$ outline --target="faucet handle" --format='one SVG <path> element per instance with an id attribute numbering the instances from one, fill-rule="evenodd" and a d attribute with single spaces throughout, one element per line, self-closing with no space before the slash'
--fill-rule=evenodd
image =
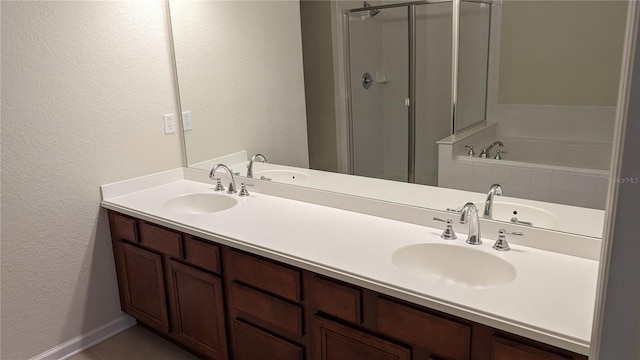
<path id="1" fill-rule="evenodd" d="M 476 154 L 474 150 L 473 145 L 464 145 L 466 146 L 464 147 L 469 149 L 467 153 L 467 154 L 469 157 L 473 157 Z"/>
<path id="2" fill-rule="evenodd" d="M 221 178 L 217 177 L 219 178 L 215 178 L 216 182 L 216 187 L 215 185 L 214 191 L 225 191 L 225 187 L 223 186 L 221 182 Z"/>
<path id="3" fill-rule="evenodd" d="M 501 154 L 507 154 L 507 152 L 505 151 L 500 150 L 496 150 L 496 156 L 495 154 L 494 159 L 499 160 L 503 159 L 502 158 Z"/>
<path id="4" fill-rule="evenodd" d="M 512 235 L 521 236 L 525 235 L 521 232 L 508 232 L 504 229 L 500 229 L 497 234 L 499 234 L 498 239 L 493 246 L 493 250 L 494 249 L 498 251 L 506 251 L 510 250 L 510 247 L 507 241 L 506 236 L 507 235 Z"/>
<path id="5" fill-rule="evenodd" d="M 446 223 L 446 227 L 441 236 L 442 239 L 449 240 L 453 240 L 457 239 L 457 237 L 454 230 L 453 229 L 453 225 L 452 227 L 453 221 L 450 219 L 444 219 L 436 217 L 433 217 L 433 221 L 434 220 Z"/>
<path id="6" fill-rule="evenodd" d="M 247 186 L 254 186 L 254 184 L 248 184 L 244 182 L 242 182 L 241 185 L 241 189 L 239 193 L 238 192 L 238 196 L 243 197 L 249 196 L 250 194 L 248 190 L 247 191 Z"/>

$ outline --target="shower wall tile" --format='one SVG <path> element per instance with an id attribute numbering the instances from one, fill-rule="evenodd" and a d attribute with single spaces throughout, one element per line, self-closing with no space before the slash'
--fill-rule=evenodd
<path id="1" fill-rule="evenodd" d="M 593 176 L 578 174 L 576 174 L 575 177 L 574 191 L 578 193 L 589 194 L 595 194 L 597 190 L 598 178 Z"/>
<path id="2" fill-rule="evenodd" d="M 551 191 L 549 187 L 538 187 L 532 186 L 530 190 L 530 199 L 534 200 L 541 201 L 549 202 L 551 199 Z"/>
<path id="3" fill-rule="evenodd" d="M 491 178 L 492 182 L 502 185 L 506 185 L 511 183 L 511 167 L 497 165 L 492 167 L 492 174 Z"/>
<path id="4" fill-rule="evenodd" d="M 491 180 L 492 166 L 488 164 L 483 164 L 476 161 L 473 165 L 472 176 L 475 182 L 484 183 L 489 183 Z M 491 184 L 487 185 L 490 186 Z"/>
<path id="5" fill-rule="evenodd" d="M 439 163 L 438 186 L 476 192 L 485 193 L 493 183 L 499 183 L 503 188 L 504 196 L 527 199 L 600 209 L 604 209 L 609 181 L 608 175 L 596 174 L 587 170 L 553 170 L 535 167 L 525 163 L 513 165 L 497 164 L 493 161 L 489 162 L 485 159 L 470 158 L 462 156 L 447 158 L 439 155 Z"/>
<path id="6" fill-rule="evenodd" d="M 574 192 L 569 191 L 555 190 L 551 189 L 551 200 L 554 202 L 563 204 L 572 205 L 574 204 Z"/>
<path id="7" fill-rule="evenodd" d="M 522 185 L 510 184 L 507 189 L 503 188 L 503 195 L 513 197 L 526 199 L 530 199 L 531 193 L 531 187 L 526 185 Z"/>
<path id="8" fill-rule="evenodd" d="M 512 185 L 530 186 L 532 178 L 532 170 L 524 168 L 517 168 L 513 167 L 511 174 L 511 181 Z"/>
<path id="9" fill-rule="evenodd" d="M 551 188 L 552 175 L 552 171 L 536 169 L 537 170 L 532 170 L 531 178 L 531 182 L 532 186 L 544 188 Z"/>
<path id="10" fill-rule="evenodd" d="M 595 193 L 576 193 L 575 192 L 574 197 L 573 205 L 583 207 L 594 208 L 598 208 L 598 198 Z"/>
<path id="11" fill-rule="evenodd" d="M 552 174 L 551 189 L 557 191 L 572 192 L 574 187 L 575 181 L 575 175 L 572 173 L 561 171 L 554 171 Z"/>

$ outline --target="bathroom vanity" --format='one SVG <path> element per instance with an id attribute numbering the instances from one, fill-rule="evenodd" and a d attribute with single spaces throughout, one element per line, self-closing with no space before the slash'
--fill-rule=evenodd
<path id="1" fill-rule="evenodd" d="M 503 359 L 587 359 L 597 271 L 597 261 L 516 245 L 508 252 L 498 253 L 491 249 L 492 241 L 485 235 L 483 244 L 469 250 L 480 256 L 492 256 L 511 265 L 516 277 L 501 282 L 481 281 L 476 283 L 408 270 L 397 265 L 400 249 L 423 245 L 468 250 L 462 233 L 455 242 L 439 239 L 441 230 L 273 196 L 256 191 L 246 198 L 221 193 L 215 196 L 236 200 L 224 211 L 200 206 L 176 208 L 170 200 L 196 194 L 212 194 L 212 184 L 182 179 L 180 170 L 104 186 L 102 207 L 108 209 L 122 309 L 140 323 L 204 358 L 215 359 Z M 461 259 L 449 258 L 445 261 L 455 263 Z M 491 269 L 478 268 L 478 274 Z"/>

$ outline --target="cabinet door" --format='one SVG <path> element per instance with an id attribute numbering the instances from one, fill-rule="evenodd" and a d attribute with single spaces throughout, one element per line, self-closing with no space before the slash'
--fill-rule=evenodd
<path id="1" fill-rule="evenodd" d="M 118 266 L 119 278 L 123 283 L 121 287 L 123 304 L 122 310 L 144 323 L 161 331 L 167 333 L 169 329 L 164 281 L 162 263 L 162 256 L 123 242 L 119 242 L 117 246 L 119 259 Z"/>
<path id="2" fill-rule="evenodd" d="M 529 346 L 505 339 L 498 337 L 493 337 L 491 360 L 569 360 L 569 357 L 562 356 Z"/>
<path id="3" fill-rule="evenodd" d="M 355 359 L 378 360 L 410 360 L 410 350 L 406 348 L 354 329 L 338 324 L 316 316 L 314 320 L 314 360 L 351 360 Z"/>
<path id="4" fill-rule="evenodd" d="M 281 360 L 304 360 L 304 351 L 302 347 L 298 345 L 275 336 L 260 330 L 244 322 L 235 319 L 232 324 L 232 329 L 234 337 L 233 350 L 234 360 L 254 360 L 258 359 Z"/>
<path id="5" fill-rule="evenodd" d="M 173 260 L 167 260 L 169 296 L 173 323 L 172 335 L 182 343 L 202 354 L 217 360 L 227 359 L 226 333 L 224 327 L 225 321 L 223 303 L 223 297 L 221 280 L 217 277 Z"/>

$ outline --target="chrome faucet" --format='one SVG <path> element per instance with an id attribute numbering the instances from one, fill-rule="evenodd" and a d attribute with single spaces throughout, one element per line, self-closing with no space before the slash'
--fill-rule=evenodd
<path id="1" fill-rule="evenodd" d="M 482 243 L 481 238 L 480 224 L 477 207 L 470 201 L 463 206 L 459 222 L 462 224 L 470 223 L 469 224 L 468 236 L 466 242 L 472 245 L 479 245 Z M 469 221 L 469 216 L 471 219 Z"/>
<path id="2" fill-rule="evenodd" d="M 249 178 L 253 178 L 253 167 L 254 161 L 255 161 L 261 158 L 262 160 L 260 161 L 264 163 L 268 161 L 267 160 L 265 156 L 261 154 L 256 154 L 251 158 L 249 163 L 247 166 L 247 177 Z"/>
<path id="3" fill-rule="evenodd" d="M 490 153 L 489 153 L 492 148 L 497 145 L 501 148 L 505 145 L 500 141 L 494 141 L 493 143 L 488 146 L 481 149 L 481 154 L 478 156 L 481 158 L 490 158 Z"/>
<path id="4" fill-rule="evenodd" d="M 492 218 L 493 203 L 494 197 L 496 195 L 500 196 L 503 194 L 502 187 L 498 184 L 492 184 L 487 194 L 487 197 L 485 201 L 485 204 L 484 208 L 483 217 L 488 218 Z"/>
<path id="5" fill-rule="evenodd" d="M 228 194 L 233 194 L 237 192 L 235 181 L 233 173 L 226 165 L 222 164 L 216 164 L 210 172 L 209 177 L 214 180 L 217 180 L 217 184 L 215 190 L 216 191 L 225 191 L 224 187 L 220 184 L 220 178 L 215 178 L 216 171 L 220 168 L 225 169 L 229 176 L 230 180 L 229 187 L 227 191 Z"/>

